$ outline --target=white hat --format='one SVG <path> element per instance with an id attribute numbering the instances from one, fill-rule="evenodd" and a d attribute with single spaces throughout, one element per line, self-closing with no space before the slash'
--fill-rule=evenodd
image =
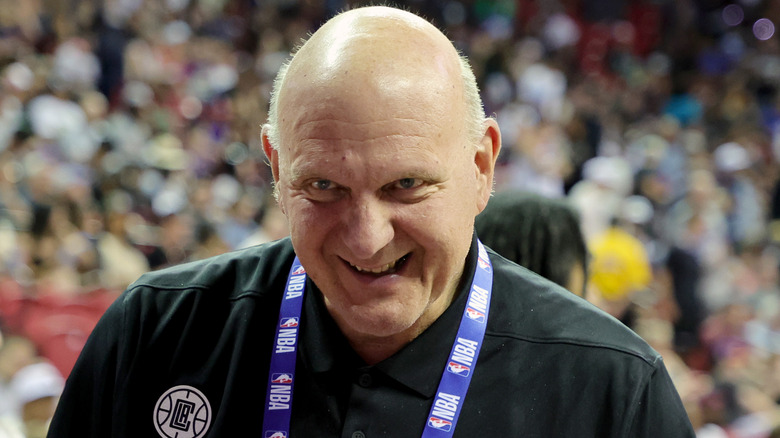
<path id="1" fill-rule="evenodd" d="M 717 147 L 714 152 L 714 159 L 717 169 L 723 172 L 733 172 L 745 169 L 751 166 L 751 159 L 747 150 L 741 145 L 735 142 L 727 142 Z"/>
<path id="2" fill-rule="evenodd" d="M 627 160 L 618 156 L 597 156 L 586 161 L 583 166 L 583 177 L 587 180 L 593 181 L 607 187 L 620 194 L 627 195 L 630 193 L 633 187 L 633 180 L 632 171 Z"/>
<path id="3" fill-rule="evenodd" d="M 15 373 L 12 378 L 10 384 L 10 389 L 20 404 L 25 404 L 46 397 L 56 397 L 60 395 L 64 387 L 65 380 L 59 371 L 52 364 L 45 362 L 41 362 L 26 366 Z"/>

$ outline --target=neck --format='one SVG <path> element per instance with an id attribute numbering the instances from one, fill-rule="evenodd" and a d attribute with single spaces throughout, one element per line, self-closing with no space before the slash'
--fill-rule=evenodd
<path id="1" fill-rule="evenodd" d="M 360 357 L 369 365 L 374 365 L 390 357 L 414 339 L 399 338 L 397 339 L 379 338 L 355 340 L 348 338 L 351 346 Z"/>
<path id="2" fill-rule="evenodd" d="M 403 348 L 421 334 L 441 316 L 452 303 L 457 295 L 459 282 L 455 280 L 454 287 L 448 288 L 449 292 L 432 301 L 419 318 L 408 327 L 398 332 L 386 335 L 369 334 L 358 330 L 349 324 L 333 312 L 331 313 L 335 321 L 353 349 L 367 364 L 373 365 L 388 358 Z"/>

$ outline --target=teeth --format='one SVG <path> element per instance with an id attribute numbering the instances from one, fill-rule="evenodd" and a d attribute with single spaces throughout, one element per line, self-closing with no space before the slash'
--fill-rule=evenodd
<path id="1" fill-rule="evenodd" d="M 379 268 L 364 268 L 354 265 L 350 263 L 350 265 L 360 272 L 368 272 L 376 274 L 380 274 L 390 270 L 396 266 L 398 260 L 397 260 L 383 266 Z"/>

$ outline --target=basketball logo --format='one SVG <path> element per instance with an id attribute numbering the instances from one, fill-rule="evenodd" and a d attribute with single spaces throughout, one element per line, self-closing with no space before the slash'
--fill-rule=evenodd
<path id="1" fill-rule="evenodd" d="M 155 427 L 160 436 L 164 438 L 197 438 L 205 435 L 210 425 L 212 415 L 211 408 L 207 399 L 198 389 L 185 385 L 180 385 L 167 390 L 158 400 L 154 410 L 154 421 Z"/>

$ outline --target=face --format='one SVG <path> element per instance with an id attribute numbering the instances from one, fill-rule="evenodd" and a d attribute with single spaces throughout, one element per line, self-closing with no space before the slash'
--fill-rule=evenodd
<path id="1" fill-rule="evenodd" d="M 415 336 L 443 312 L 450 303 L 460 277 L 471 241 L 474 217 L 483 209 L 490 195 L 494 157 L 498 142 L 494 122 L 488 122 L 490 136 L 469 144 L 463 129 L 463 112 L 453 109 L 453 101 L 442 98 L 442 87 L 389 90 L 348 80 L 345 87 L 328 90 L 323 87 L 294 87 L 280 106 L 280 114 L 290 115 L 280 127 L 282 144 L 277 152 L 265 142 L 277 182 L 280 204 L 288 219 L 292 243 L 307 272 L 323 293 L 328 309 L 346 335 L 381 338 L 405 334 Z"/>

